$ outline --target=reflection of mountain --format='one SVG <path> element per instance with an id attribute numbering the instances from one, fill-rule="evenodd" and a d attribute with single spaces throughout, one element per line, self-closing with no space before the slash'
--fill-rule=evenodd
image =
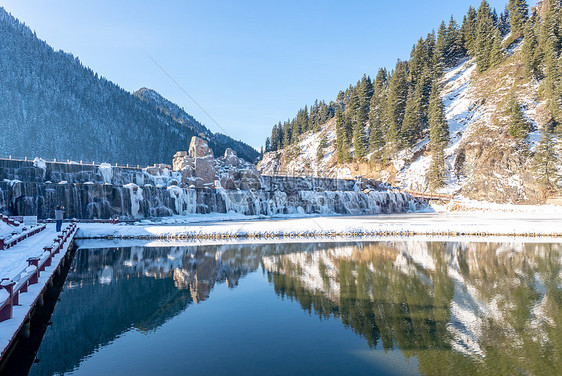
<path id="1" fill-rule="evenodd" d="M 50 360 L 35 365 L 31 374 L 54 374 L 71 371 L 85 358 L 131 329 L 146 333 L 154 330 L 192 304 L 208 299 L 215 284 L 224 283 L 235 288 L 241 278 L 262 266 L 277 295 L 299 302 L 302 308 L 323 318 L 334 317 L 365 339 L 371 347 L 400 350 L 406 357 L 415 356 L 421 374 L 562 374 L 560 358 L 562 349 L 562 292 L 561 245 L 416 242 L 350 243 L 328 243 L 198 246 L 167 248 L 148 248 L 140 247 L 82 250 L 78 251 L 64 291 L 52 317 L 53 327 L 47 330 L 38 357 Z M 80 338 L 73 343 L 69 338 Z"/>
<path id="2" fill-rule="evenodd" d="M 350 245 L 334 245 L 319 251 L 264 257 L 263 264 L 276 291 L 280 296 L 298 300 L 303 308 L 322 317 L 337 317 L 347 326 L 366 339 L 370 346 L 380 345 L 387 350 L 397 347 L 407 356 L 417 356 L 422 374 L 516 374 L 528 372 L 532 374 L 561 374 L 562 322 L 561 246 L 533 244 L 512 246 L 486 243 L 454 243 L 387 242 L 383 243 L 361 243 Z"/>

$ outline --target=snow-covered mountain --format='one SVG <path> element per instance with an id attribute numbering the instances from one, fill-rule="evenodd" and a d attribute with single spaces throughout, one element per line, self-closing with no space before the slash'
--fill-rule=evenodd
<path id="1" fill-rule="evenodd" d="M 449 128 L 450 140 L 446 149 L 446 184 L 439 192 L 452 193 L 469 198 L 499 202 L 543 202 L 544 197 L 531 168 L 533 155 L 545 122 L 544 115 L 546 103 L 538 98 L 539 81 L 523 76 L 522 42 L 516 42 L 505 52 L 508 56 L 504 62 L 482 73 L 477 73 L 475 59 L 465 59 L 456 66 L 445 71 L 441 84 L 441 95 Z M 428 136 L 409 149 L 401 150 L 384 162 L 367 155 L 367 162 L 338 163 L 336 157 L 336 122 L 334 117 L 320 128 L 319 132 L 310 131 L 301 136 L 298 142 L 281 150 L 266 153 L 258 166 L 263 174 L 295 174 L 349 177 L 354 176 L 368 177 L 418 191 L 427 191 L 429 184 L 427 176 L 431 159 Z M 532 131 L 523 144 L 509 137 L 505 131 L 508 127 L 507 102 L 513 96 L 520 103 L 525 118 L 532 123 Z M 322 138 L 327 142 L 320 159 L 317 152 Z M 557 167 L 562 172 L 562 164 Z M 353 154 L 353 145 L 349 147 Z"/>
<path id="2" fill-rule="evenodd" d="M 245 144 L 222 135 L 215 135 L 180 108 L 155 92 L 133 95 L 84 66 L 77 57 L 62 51 L 55 51 L 45 42 L 37 38 L 34 32 L 0 7 L 0 157 L 36 157 L 66 159 L 102 162 L 139 164 L 170 163 L 173 155 L 179 150 L 187 150 L 192 136 L 201 136 L 217 142 L 209 142 L 216 155 L 221 155 L 228 146 L 237 150 L 239 155 L 248 160 L 254 160 L 258 155 L 257 151 Z"/>

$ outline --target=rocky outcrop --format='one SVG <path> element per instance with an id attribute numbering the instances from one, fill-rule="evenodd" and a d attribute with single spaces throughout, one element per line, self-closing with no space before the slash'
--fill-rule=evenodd
<path id="1" fill-rule="evenodd" d="M 260 175 L 255 165 L 244 160 L 238 157 L 236 152 L 230 148 L 226 149 L 224 157 L 214 158 L 212 151 L 205 140 L 195 137 L 190 142 L 189 152 L 181 151 L 174 155 L 173 170 L 181 173 L 181 185 L 196 188 L 210 188 L 212 187 L 223 188 L 227 190 L 243 190 L 260 189 L 261 186 Z"/>

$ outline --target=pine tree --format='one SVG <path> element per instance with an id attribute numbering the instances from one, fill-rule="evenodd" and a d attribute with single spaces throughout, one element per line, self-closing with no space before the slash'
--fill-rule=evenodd
<path id="1" fill-rule="evenodd" d="M 278 143 L 279 143 L 277 134 L 278 136 L 277 124 L 273 126 L 270 139 L 270 150 L 267 151 L 275 151 L 278 150 Z M 267 146 L 266 149 L 267 150 Z"/>
<path id="2" fill-rule="evenodd" d="M 402 127 L 401 138 L 401 144 L 405 147 L 410 147 L 415 143 L 419 130 L 420 109 L 416 100 L 414 88 L 411 86 L 409 90 L 407 101 L 405 109 L 405 113 Z"/>
<path id="3" fill-rule="evenodd" d="M 349 101 L 346 107 L 346 111 L 352 116 L 352 120 L 354 120 L 355 114 L 356 116 L 357 111 L 360 107 L 359 93 L 359 89 L 360 83 L 358 82 L 351 94 Z"/>
<path id="4" fill-rule="evenodd" d="M 427 176 L 429 183 L 429 189 L 433 190 L 437 189 L 443 186 L 445 182 L 445 176 L 446 166 L 444 152 L 444 147 L 434 148 Z"/>
<path id="5" fill-rule="evenodd" d="M 426 66 L 428 57 L 426 55 L 426 50 L 423 38 L 420 38 L 417 43 L 417 44 L 413 46 L 410 56 L 409 66 L 410 76 L 410 80 L 415 83 L 419 78 L 425 66 Z"/>
<path id="6" fill-rule="evenodd" d="M 432 70 L 434 78 L 437 79 L 441 78 L 444 72 L 444 62 L 443 53 L 440 49 L 436 49 L 433 55 Z"/>
<path id="7" fill-rule="evenodd" d="M 447 30 L 446 56 L 445 57 L 445 66 L 449 67 L 454 66 L 465 56 L 465 52 L 462 40 L 462 35 L 454 18 L 451 16 Z"/>
<path id="8" fill-rule="evenodd" d="M 338 163 L 345 163 L 349 161 L 349 145 L 346 133 L 345 126 L 345 121 L 344 116 L 339 106 L 336 112 L 336 155 Z"/>
<path id="9" fill-rule="evenodd" d="M 300 135 L 301 135 L 302 131 L 300 127 L 301 124 L 300 123 L 297 119 L 298 119 L 298 115 L 296 120 L 295 118 L 291 123 L 292 123 L 292 128 L 291 126 L 292 132 L 292 134 L 291 139 L 292 143 L 297 143 Z"/>
<path id="10" fill-rule="evenodd" d="M 509 0 L 507 7 L 508 7 L 509 13 L 511 30 L 513 39 L 517 39 L 523 35 L 524 28 L 528 17 L 528 6 L 525 0 Z"/>
<path id="11" fill-rule="evenodd" d="M 367 154 L 368 150 L 368 144 L 365 136 L 363 124 L 361 122 L 358 116 L 353 123 L 353 143 L 355 151 L 355 158 L 358 160 L 363 160 Z"/>
<path id="12" fill-rule="evenodd" d="M 420 124 L 420 132 L 422 132 L 428 128 L 428 120 L 429 104 L 432 87 L 434 81 L 428 68 L 423 73 L 421 78 L 416 86 L 416 100 L 419 101 L 420 115 L 421 113 Z M 421 133 L 420 136 L 421 139 Z"/>
<path id="13" fill-rule="evenodd" d="M 449 136 L 448 124 L 445 117 L 444 108 L 439 92 L 438 84 L 434 82 L 430 98 L 429 115 L 430 137 L 430 146 L 432 153 L 432 159 L 428 173 L 428 177 L 431 189 L 435 189 L 440 187 L 444 184 L 444 180 L 446 168 L 445 163 L 444 150 L 448 142 Z"/>
<path id="14" fill-rule="evenodd" d="M 399 147 L 399 135 L 403 120 L 408 90 L 408 83 L 407 79 L 408 73 L 408 65 L 404 62 L 398 61 L 394 74 L 391 77 L 389 81 L 389 90 L 387 100 L 387 107 L 389 119 L 389 128 L 387 134 L 387 146 L 390 153 L 397 151 Z"/>
<path id="15" fill-rule="evenodd" d="M 344 134 L 348 145 L 351 145 L 353 137 L 353 118 L 350 113 L 344 112 L 342 115 L 344 127 Z"/>
<path id="16" fill-rule="evenodd" d="M 468 11 L 465 17 L 464 17 L 461 29 L 462 38 L 464 43 L 464 47 L 467 52 L 470 56 L 474 56 L 475 49 L 476 35 L 477 12 L 471 5 Z"/>
<path id="17" fill-rule="evenodd" d="M 502 40 L 501 33 L 498 28 L 494 28 L 493 39 L 489 60 L 489 63 L 491 67 L 495 66 L 501 63 L 504 59 L 504 55 L 502 45 Z"/>
<path id="18" fill-rule="evenodd" d="M 535 32 L 535 24 L 529 20 L 526 25 L 524 35 L 522 50 L 523 60 L 525 68 L 527 74 L 533 77 L 537 77 L 540 73 L 540 52 L 538 48 L 538 40 L 537 36 Z"/>
<path id="19" fill-rule="evenodd" d="M 373 88 L 373 95 L 371 99 L 369 115 L 370 132 L 369 137 L 369 143 L 370 151 L 377 152 L 384 146 L 384 139 L 383 126 L 388 123 L 385 119 L 386 115 L 386 102 L 387 80 L 387 73 L 386 69 L 379 69 Z"/>
<path id="20" fill-rule="evenodd" d="M 533 159 L 533 169 L 537 177 L 537 181 L 541 184 L 548 190 L 558 190 L 560 187 L 560 181 L 561 177 L 557 170 L 557 166 L 560 162 L 560 158 L 555 149 L 554 137 L 551 131 L 545 130 L 541 139 L 536 149 L 536 152 Z"/>
<path id="21" fill-rule="evenodd" d="M 520 140 L 526 138 L 531 130 L 531 123 L 523 116 L 523 112 L 519 103 L 514 99 L 516 98 L 511 98 L 508 104 L 507 114 L 508 116 L 508 134 L 513 137 Z"/>
<path id="22" fill-rule="evenodd" d="M 500 15 L 499 21 L 497 26 L 500 32 L 502 37 L 506 36 L 510 31 L 511 30 L 509 12 L 508 6 L 506 5 L 504 10 Z"/>
<path id="23" fill-rule="evenodd" d="M 444 106 L 439 91 L 439 84 L 435 82 L 433 83 L 429 102 L 429 115 L 430 141 L 431 145 L 446 145 L 449 139 L 449 133 L 448 124 L 445 117 Z"/>
<path id="24" fill-rule="evenodd" d="M 371 80 L 369 76 L 364 75 L 360 83 L 358 90 L 359 104 L 359 108 L 360 112 L 358 115 L 363 125 L 367 122 L 369 110 L 370 102 L 373 95 L 374 89 Z"/>
<path id="25" fill-rule="evenodd" d="M 444 21 L 442 21 L 439 28 L 438 29 L 437 35 L 435 52 L 437 52 L 440 54 L 440 58 L 444 60 L 444 57 L 448 55 L 448 34 L 446 25 Z"/>
<path id="26" fill-rule="evenodd" d="M 548 109 L 552 117 L 556 122 L 560 122 L 560 89 L 561 85 L 560 68 L 556 44 L 557 42 L 555 36 L 550 36 L 544 43 L 542 52 L 544 69 L 544 77 L 539 88 L 539 92 L 542 98 L 546 100 Z"/>
<path id="27" fill-rule="evenodd" d="M 474 45 L 474 52 L 477 64 L 478 72 L 483 72 L 488 69 L 491 65 L 490 57 L 492 49 L 493 41 L 494 25 L 492 13 L 489 5 L 486 0 L 483 0 L 478 11 L 476 25 L 476 37 Z"/>
<path id="28" fill-rule="evenodd" d="M 376 153 L 380 152 L 381 148 L 383 148 L 385 144 L 384 140 L 384 136 L 380 122 L 371 122 L 370 124 L 369 145 L 370 151 Z"/>
<path id="29" fill-rule="evenodd" d="M 559 51 L 560 49 L 562 34 L 560 18 L 560 3 L 556 0 L 544 0 L 542 6 L 545 11 L 542 22 L 536 22 L 539 27 L 538 35 L 539 39 L 539 47 L 542 54 L 551 47 L 555 51 Z"/>
<path id="30" fill-rule="evenodd" d="M 309 116 L 308 107 L 306 104 L 303 113 L 302 111 L 301 120 L 301 134 L 307 132 L 312 129 Z"/>
<path id="31" fill-rule="evenodd" d="M 313 132 L 316 133 L 319 129 L 320 123 L 319 114 L 319 110 L 320 106 L 317 99 L 315 102 L 313 106 L 311 107 L 309 117 L 309 125 Z"/>
<path id="32" fill-rule="evenodd" d="M 317 156 L 316 154 L 317 161 L 320 161 L 324 156 L 324 149 L 328 146 L 327 137 L 325 133 L 321 138 L 317 149 Z"/>
<path id="33" fill-rule="evenodd" d="M 433 72 L 435 61 L 435 53 L 437 49 L 436 44 L 436 39 L 435 32 L 429 33 L 424 41 L 425 51 L 424 55 L 426 56 L 425 61 L 424 69 L 427 68 L 431 69 L 433 74 L 435 75 L 435 72 Z"/>
<path id="34" fill-rule="evenodd" d="M 292 140 L 291 135 L 292 137 L 292 133 L 291 124 L 288 120 L 284 125 L 283 128 L 284 134 L 283 143 L 283 147 L 286 147 L 291 144 Z"/>

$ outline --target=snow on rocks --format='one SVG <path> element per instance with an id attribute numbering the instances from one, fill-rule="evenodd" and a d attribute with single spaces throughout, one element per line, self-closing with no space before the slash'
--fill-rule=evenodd
<path id="1" fill-rule="evenodd" d="M 123 187 L 129 190 L 131 202 L 131 215 L 135 218 L 139 218 L 140 216 L 139 217 L 140 202 L 142 202 L 143 198 L 143 190 L 135 184 L 134 183 L 130 183 L 123 186 Z"/>
<path id="2" fill-rule="evenodd" d="M 36 157 L 33 161 L 33 166 L 41 169 L 46 170 L 47 167 L 46 164 L 45 160 L 41 159 L 43 158 Z"/>
<path id="3" fill-rule="evenodd" d="M 258 168 L 263 175 L 295 175 L 299 176 L 308 175 L 343 178 L 351 175 L 350 169 L 333 166 L 333 162 L 335 157 L 336 144 L 335 117 L 326 123 L 318 132 L 309 132 L 301 136 L 299 142 L 281 151 L 276 151 L 265 153 L 264 158 L 258 163 Z M 319 160 L 317 154 L 321 141 L 324 137 L 327 145 L 322 151 L 322 156 Z"/>
<path id="4" fill-rule="evenodd" d="M 103 163 L 99 166 L 99 170 L 102 176 L 105 183 L 110 184 L 112 180 L 113 174 L 112 166 L 108 163 Z"/>
<path id="5" fill-rule="evenodd" d="M 10 235 L 11 235 L 12 231 L 14 231 L 14 227 L 7 224 L 1 221 L 0 222 L 0 238 L 4 238 Z"/>

